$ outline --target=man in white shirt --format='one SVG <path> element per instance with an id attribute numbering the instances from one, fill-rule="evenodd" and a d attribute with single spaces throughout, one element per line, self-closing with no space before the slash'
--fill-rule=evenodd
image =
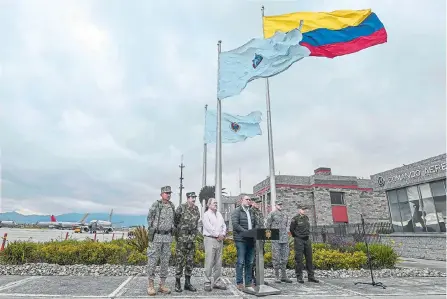
<path id="1" fill-rule="evenodd" d="M 202 218 L 203 226 L 204 245 L 205 253 L 205 291 L 211 291 L 212 288 L 221 289 L 225 290 L 227 288 L 221 279 L 222 257 L 223 245 L 223 241 L 226 235 L 226 226 L 223 218 L 221 214 L 217 209 L 217 202 L 215 198 L 210 198 L 207 203 L 207 209 Z M 211 280 L 212 276 L 214 280 L 212 284 Z M 214 267 L 214 273 L 212 272 Z"/>

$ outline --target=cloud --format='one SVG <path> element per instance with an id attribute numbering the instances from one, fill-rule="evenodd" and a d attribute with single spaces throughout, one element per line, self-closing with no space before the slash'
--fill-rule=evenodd
<path id="1" fill-rule="evenodd" d="M 256 1 L 226 1 L 211 3 L 201 0 L 188 1 L 139 1 L 125 6 L 109 3 L 107 9 L 94 2 L 47 2 L 48 5 L 14 2 L 0 3 L 0 134 L 2 177 L 2 210 L 21 210 L 45 213 L 114 211 L 146 214 L 149 204 L 159 198 L 160 186 L 171 185 L 178 193 L 180 157 L 184 154 L 184 191 L 200 191 L 202 174 L 204 104 L 215 110 L 217 72 L 217 41 L 222 40 L 222 51 L 235 48 L 262 33 L 260 3 Z M 363 177 L 445 152 L 446 137 L 445 130 L 445 5 L 442 1 L 426 3 L 411 0 L 404 11 L 391 1 L 360 1 L 346 0 L 303 3 L 273 1 L 265 3 L 267 16 L 298 10 L 307 11 L 328 11 L 336 9 L 360 9 L 371 7 L 385 24 L 389 38 L 388 43 L 336 59 L 308 58 L 270 80 L 273 135 L 276 173 L 308 176 L 319 166 L 331 167 L 334 174 Z M 241 95 L 222 101 L 223 110 L 230 113 L 247 114 L 255 110 L 264 111 L 263 134 L 240 144 L 223 144 L 223 184 L 233 196 L 239 192 L 239 167 L 242 174 L 242 192 L 251 193 L 253 186 L 269 175 L 265 102 L 265 81 L 259 80 L 250 83 Z M 214 184 L 215 146 L 209 145 L 207 183 Z M 172 198 L 177 203 L 177 193 Z"/>

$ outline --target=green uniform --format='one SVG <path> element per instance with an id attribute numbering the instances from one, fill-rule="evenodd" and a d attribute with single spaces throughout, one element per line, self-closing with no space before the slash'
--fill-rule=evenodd
<path id="1" fill-rule="evenodd" d="M 308 279 L 314 279 L 314 273 L 312 259 L 312 243 L 310 237 L 310 224 L 308 216 L 299 214 L 292 219 L 290 226 L 290 232 L 294 238 L 294 242 L 295 258 L 296 266 L 295 271 L 297 279 L 302 280 L 302 272 L 304 267 L 303 262 L 303 254 L 306 260 L 306 267 L 308 274 Z"/>

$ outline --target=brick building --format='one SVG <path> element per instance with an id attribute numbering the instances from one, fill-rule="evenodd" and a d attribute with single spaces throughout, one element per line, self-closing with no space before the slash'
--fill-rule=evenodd
<path id="1" fill-rule="evenodd" d="M 309 176 L 276 175 L 276 179 L 277 199 L 284 199 L 284 209 L 292 216 L 297 215 L 297 203 L 306 204 L 309 208 L 308 215 L 312 225 L 330 225 L 340 223 L 360 223 L 360 212 L 364 215 L 365 220 L 374 222 L 377 221 L 389 221 L 389 212 L 385 192 L 383 191 L 373 191 L 371 179 L 361 179 L 354 176 L 345 176 L 333 175 L 331 169 L 322 167 L 315 170 L 313 175 Z M 268 177 L 253 187 L 253 195 L 261 197 L 263 204 L 263 213 L 267 213 L 271 210 L 270 205 L 270 178 Z"/>

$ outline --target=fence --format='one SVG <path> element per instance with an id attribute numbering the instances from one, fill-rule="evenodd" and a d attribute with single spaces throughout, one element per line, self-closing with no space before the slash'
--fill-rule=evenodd
<path id="1" fill-rule="evenodd" d="M 380 243 L 380 234 L 389 234 L 393 232 L 392 224 L 388 222 L 378 222 L 376 223 L 365 223 L 365 234 L 363 234 L 363 228 L 361 224 L 338 224 L 322 226 L 315 226 L 311 227 L 311 235 L 313 242 L 332 244 L 337 243 L 354 243 L 368 241 L 368 243 Z"/>

